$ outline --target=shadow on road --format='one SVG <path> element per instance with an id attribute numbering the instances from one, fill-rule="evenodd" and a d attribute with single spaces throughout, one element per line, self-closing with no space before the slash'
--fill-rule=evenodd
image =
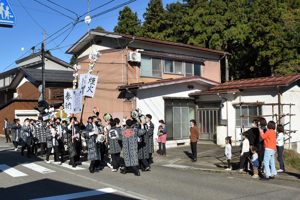
<path id="1" fill-rule="evenodd" d="M 114 193 L 107 193 L 105 192 L 92 190 L 83 186 L 78 186 L 67 183 L 57 181 L 49 179 L 44 179 L 35 181 L 11 187 L 5 188 L 0 188 L 1 200 L 15 200 L 38 199 L 42 198 L 53 197 L 51 199 L 70 199 L 65 197 L 66 198 L 60 197 L 55 197 L 53 196 L 70 195 L 73 197 L 71 199 L 105 199 L 114 200 L 121 199 L 130 200 L 134 200 L 135 198 L 128 197 L 124 196 Z M 85 195 L 80 196 L 73 193 L 81 193 L 86 191 Z"/>

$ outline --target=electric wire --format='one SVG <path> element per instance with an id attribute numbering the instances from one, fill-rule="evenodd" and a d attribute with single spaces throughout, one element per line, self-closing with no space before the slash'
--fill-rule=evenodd
<path id="1" fill-rule="evenodd" d="M 37 22 L 27 10 L 21 2 L 20 0 L 17 1 L 22 5 L 22 6 L 27 13 L 30 17 L 39 27 L 45 31 L 45 29 L 39 24 Z"/>
<path id="2" fill-rule="evenodd" d="M 50 9 L 59 13 L 64 16 L 69 18 L 73 20 L 75 20 L 75 19 L 58 11 L 52 8 L 51 7 L 44 4 L 36 0 L 33 0 L 36 2 Z"/>
<path id="3" fill-rule="evenodd" d="M 46 11 L 33 8 L 28 7 L 24 7 L 30 10 L 41 11 L 39 12 L 47 13 L 55 15 L 62 16 L 59 14 Z M 13 5 L 19 7 L 23 7 L 17 4 L 10 3 L 10 5 Z"/>
<path id="4" fill-rule="evenodd" d="M 89 13 L 90 12 L 92 12 L 104 6 L 109 4 L 115 0 L 112 0 L 108 2 L 99 6 L 94 9 L 92 9 L 92 10 L 87 12 L 83 14 L 78 18 L 80 18 L 85 15 Z"/>
<path id="5" fill-rule="evenodd" d="M 126 2 L 122 4 L 121 4 L 109 9 L 95 15 L 91 16 L 91 18 L 95 18 L 99 16 L 107 13 L 117 9 L 124 6 L 134 2 L 137 0 L 130 0 Z M 85 20 L 81 20 L 80 22 L 81 22 Z"/>
<path id="6" fill-rule="evenodd" d="M 66 10 L 70 12 L 71 12 L 77 16 L 75 17 L 78 17 L 77 13 L 74 12 L 56 3 L 51 1 L 52 0 L 46 0 L 49 2 L 53 4 Z"/>

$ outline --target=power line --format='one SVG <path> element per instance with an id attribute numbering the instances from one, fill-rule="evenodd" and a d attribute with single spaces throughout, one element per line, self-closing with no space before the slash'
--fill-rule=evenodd
<path id="1" fill-rule="evenodd" d="M 45 30 L 42 26 L 37 23 L 37 22 L 31 15 L 24 6 L 21 2 L 22 1 L 18 0 L 19 2 L 27 13 L 31 18 L 39 27 L 45 31 Z"/>
<path id="2" fill-rule="evenodd" d="M 117 9 L 124 6 L 134 2 L 137 0 L 130 0 L 124 3 L 114 7 L 102 12 L 92 16 L 91 18 L 94 18 L 107 13 Z M 84 21 L 85 20 L 81 20 L 80 22 Z"/>
<path id="3" fill-rule="evenodd" d="M 46 11 L 33 8 L 28 7 L 24 7 L 31 10 L 33 10 L 38 11 L 51 14 L 55 15 L 59 15 L 60 17 L 60 14 L 58 14 Z M 22 6 L 15 4 L 10 3 L 10 5 L 13 5 L 18 7 L 22 7 Z"/>
<path id="4" fill-rule="evenodd" d="M 33 0 L 36 2 L 48 8 L 61 14 L 61 15 L 65 15 L 64 16 L 69 18 L 73 20 L 75 20 L 75 19 L 58 11 L 52 8 L 51 7 L 44 4 L 36 0 Z"/>
<path id="5" fill-rule="evenodd" d="M 46 0 L 49 2 L 53 4 L 66 10 L 75 14 L 76 16 L 77 17 L 78 17 L 77 13 L 74 12 L 64 7 L 49 0 Z"/>
<path id="6" fill-rule="evenodd" d="M 99 6 L 94 9 L 88 12 L 92 12 L 104 6 L 109 4 L 115 0 L 112 0 L 108 2 Z M 85 13 L 80 16 L 80 18 L 85 15 L 89 13 L 87 12 Z"/>

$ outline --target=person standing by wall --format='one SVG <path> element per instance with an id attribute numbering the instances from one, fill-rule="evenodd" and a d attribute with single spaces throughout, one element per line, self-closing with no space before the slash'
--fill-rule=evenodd
<path id="1" fill-rule="evenodd" d="M 10 124 L 7 119 L 8 118 L 4 118 L 4 124 L 3 128 L 6 138 L 6 143 L 8 143 L 8 141 L 11 142 L 11 139 L 9 135 L 10 133 Z"/>
<path id="2" fill-rule="evenodd" d="M 274 121 L 269 121 L 267 125 L 268 130 L 264 133 L 262 129 L 260 127 L 260 135 L 264 142 L 265 151 L 263 163 L 266 173 L 266 175 L 263 179 L 262 177 L 261 180 L 265 180 L 274 179 L 277 174 L 275 166 L 275 160 L 276 142 L 275 123 Z M 271 167 L 271 172 L 270 170 Z"/>
<path id="3" fill-rule="evenodd" d="M 199 131 L 197 127 L 194 125 L 196 125 L 196 121 L 193 119 L 191 120 L 190 121 L 190 140 L 191 150 L 193 155 L 193 159 L 190 161 L 195 162 L 197 161 L 197 142 L 199 138 Z"/>
<path id="4" fill-rule="evenodd" d="M 158 128 L 158 134 L 157 132 L 158 138 L 157 143 L 158 141 L 159 147 L 158 156 L 162 156 L 165 157 L 166 155 L 166 145 L 165 147 L 167 132 L 167 127 L 164 122 L 164 120 L 159 120 L 160 126 Z"/>
<path id="5" fill-rule="evenodd" d="M 280 125 L 277 125 L 277 134 L 278 132 L 276 139 L 277 144 L 277 148 L 278 158 L 277 158 L 280 164 L 280 169 L 276 171 L 280 173 L 285 172 L 284 162 L 283 159 L 284 143 L 284 128 L 282 124 L 278 124 Z"/>

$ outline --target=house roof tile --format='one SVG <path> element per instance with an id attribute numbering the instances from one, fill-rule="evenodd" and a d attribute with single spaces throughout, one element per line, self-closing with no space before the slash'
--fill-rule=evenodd
<path id="1" fill-rule="evenodd" d="M 242 89 L 255 88 L 275 87 L 278 86 L 287 86 L 292 83 L 300 79 L 300 74 L 297 74 L 293 75 L 273 76 L 268 77 L 264 77 L 245 79 L 229 81 L 218 85 L 214 87 L 209 90 L 200 92 L 192 93 L 191 92 L 190 96 L 194 96 L 207 94 L 226 93 L 232 93 L 237 92 Z"/>
<path id="2" fill-rule="evenodd" d="M 139 83 L 135 83 L 128 85 L 119 86 L 118 88 L 119 90 L 130 89 L 144 89 L 154 87 L 158 87 L 167 85 L 171 85 L 176 84 L 190 82 L 196 81 L 197 82 L 202 82 L 214 86 L 212 85 L 216 85 L 220 84 L 220 83 L 213 81 L 209 79 L 198 76 L 188 76 L 190 77 L 185 77 L 173 79 L 174 78 L 167 79 L 163 79 L 151 82 L 149 82 L 143 83 L 145 82 Z"/>

